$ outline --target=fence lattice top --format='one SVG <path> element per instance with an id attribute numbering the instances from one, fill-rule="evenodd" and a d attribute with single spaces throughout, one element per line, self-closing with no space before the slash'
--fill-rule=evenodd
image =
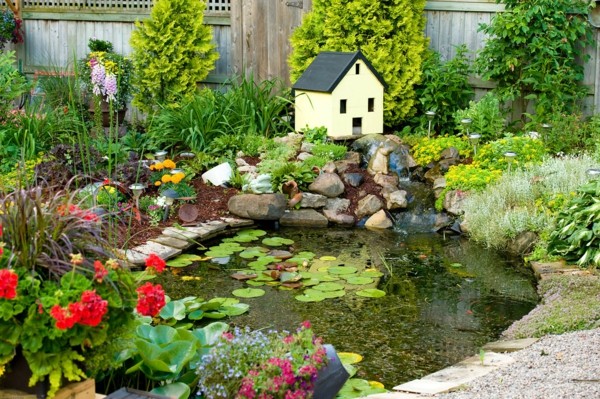
<path id="1" fill-rule="evenodd" d="M 24 10 L 36 8 L 37 9 L 41 8 L 48 9 L 67 9 L 84 11 L 89 10 L 107 10 L 111 9 L 124 10 L 149 10 L 152 6 L 154 0 L 22 0 Z M 209 13 L 230 13 L 230 0 L 207 0 L 207 7 L 206 11 Z"/>

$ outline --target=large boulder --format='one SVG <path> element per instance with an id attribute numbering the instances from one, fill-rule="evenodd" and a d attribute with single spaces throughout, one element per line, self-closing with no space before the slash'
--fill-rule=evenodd
<path id="1" fill-rule="evenodd" d="M 316 227 L 327 227 L 329 222 L 327 218 L 315 210 L 313 209 L 302 209 L 298 210 L 294 210 L 286 211 L 283 215 L 279 220 L 279 223 L 283 226 L 289 226 Z"/>
<path id="2" fill-rule="evenodd" d="M 330 222 L 338 225 L 345 226 L 349 227 L 354 225 L 356 221 L 355 220 L 354 216 L 346 214 L 338 213 L 333 210 L 328 210 L 323 210 L 323 214 Z"/>
<path id="3" fill-rule="evenodd" d="M 381 210 L 371 216 L 365 223 L 365 228 L 378 229 L 387 229 L 393 227 L 393 223 L 388 216 L 384 210 Z"/>
<path id="4" fill-rule="evenodd" d="M 360 219 L 366 216 L 372 215 L 377 212 L 383 208 L 383 203 L 380 198 L 372 194 L 368 194 L 358 202 L 356 212 L 355 212 L 358 219 Z"/>
<path id="5" fill-rule="evenodd" d="M 300 204 L 300 208 L 321 208 L 326 206 L 328 201 L 327 197 L 323 195 L 312 193 L 304 192 Z"/>
<path id="6" fill-rule="evenodd" d="M 344 192 L 344 185 L 341 179 L 337 174 L 333 173 L 322 173 L 310 184 L 308 188 L 311 192 L 323 195 L 330 198 L 338 197 L 340 195 Z"/>
<path id="7" fill-rule="evenodd" d="M 386 201 L 386 207 L 388 210 L 399 209 L 404 209 L 408 207 L 407 192 L 404 190 L 397 190 L 392 192 L 388 192 L 384 191 L 383 196 Z"/>
<path id="8" fill-rule="evenodd" d="M 325 207 L 325 210 L 334 211 L 332 212 L 338 213 L 342 213 L 349 209 L 350 204 L 351 206 L 351 202 L 349 199 L 341 198 L 329 198 Z"/>
<path id="9" fill-rule="evenodd" d="M 464 213 L 463 206 L 464 202 L 468 196 L 468 192 L 460 190 L 453 190 L 446 193 L 443 202 L 443 206 L 449 214 L 456 216 L 462 215 Z"/>
<path id="10" fill-rule="evenodd" d="M 228 202 L 228 206 L 229 212 L 240 217 L 255 220 L 264 220 L 275 221 L 280 219 L 283 215 L 286 209 L 287 203 L 286 195 L 279 193 L 273 194 L 246 194 L 236 195 L 230 198 Z"/>

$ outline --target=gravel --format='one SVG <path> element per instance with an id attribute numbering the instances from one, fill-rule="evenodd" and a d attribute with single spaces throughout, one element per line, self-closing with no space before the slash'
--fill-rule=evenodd
<path id="1" fill-rule="evenodd" d="M 529 399 L 549 399 L 600 398 L 600 329 L 596 329 L 559 335 L 547 336 L 527 348 L 509 355 L 515 359 L 514 363 L 496 370 L 468 384 L 466 390 L 436 396 L 443 399 L 514 399 L 518 398 Z"/>

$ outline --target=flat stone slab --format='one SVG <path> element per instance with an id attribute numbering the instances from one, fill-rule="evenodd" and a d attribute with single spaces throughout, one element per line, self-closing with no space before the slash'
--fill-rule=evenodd
<path id="1" fill-rule="evenodd" d="M 144 264 L 146 259 L 151 253 L 155 253 L 160 257 L 165 260 L 177 255 L 181 254 L 181 249 L 174 248 L 150 241 L 145 244 L 136 247 L 126 251 L 125 255 L 128 261 L 136 265 Z"/>
<path id="2" fill-rule="evenodd" d="M 564 261 L 558 261 L 554 262 L 531 262 L 531 266 L 536 276 L 539 277 L 545 274 L 550 274 L 555 273 L 562 272 L 568 269 L 571 270 L 578 270 L 578 268 L 571 266 L 567 266 Z"/>
<path id="3" fill-rule="evenodd" d="M 221 218 L 222 221 L 228 224 L 228 225 L 233 228 L 244 227 L 255 225 L 253 220 L 246 219 L 230 218 Z"/>
<path id="4" fill-rule="evenodd" d="M 508 353 L 518 351 L 526 348 L 530 346 L 539 340 L 539 338 L 524 338 L 526 339 L 510 340 L 503 340 L 489 343 L 483 346 L 484 351 L 489 351 L 497 353 Z"/>
<path id="5" fill-rule="evenodd" d="M 462 361 L 453 366 L 438 371 L 420 379 L 411 381 L 393 388 L 394 390 L 401 391 L 432 395 L 450 391 L 459 387 L 500 367 L 514 362 L 513 358 L 509 356 L 492 352 L 485 352 L 483 359 L 483 365 L 479 356 L 473 356 Z"/>
<path id="6" fill-rule="evenodd" d="M 162 234 L 168 236 L 176 238 L 183 240 L 188 239 L 196 239 L 201 235 L 195 231 L 191 231 L 189 227 L 181 228 L 169 227 L 162 231 Z"/>
<path id="7" fill-rule="evenodd" d="M 179 238 L 175 238 L 171 236 L 162 235 L 155 238 L 150 239 L 149 241 L 155 242 L 166 246 L 178 249 L 184 249 L 192 245 L 189 241 L 180 239 Z"/>

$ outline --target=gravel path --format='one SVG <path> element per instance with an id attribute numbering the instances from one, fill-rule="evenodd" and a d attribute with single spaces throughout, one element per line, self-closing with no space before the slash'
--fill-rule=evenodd
<path id="1" fill-rule="evenodd" d="M 510 354 L 516 362 L 497 370 L 468 384 L 468 388 L 462 391 L 437 396 L 442 399 L 566 399 L 583 398 L 587 399 L 600 398 L 600 329 L 591 330 L 544 337 L 528 348 Z"/>

